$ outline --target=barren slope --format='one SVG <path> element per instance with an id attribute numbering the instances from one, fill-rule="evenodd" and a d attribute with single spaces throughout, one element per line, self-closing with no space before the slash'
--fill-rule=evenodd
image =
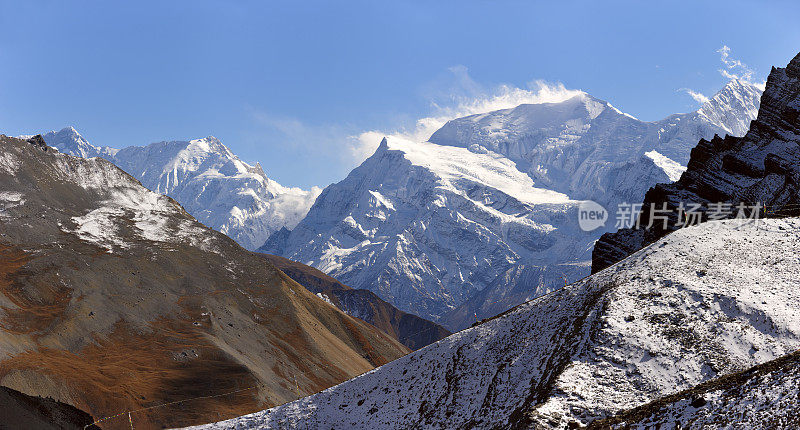
<path id="1" fill-rule="evenodd" d="M 278 256 L 266 254 L 261 255 L 290 277 L 323 299 L 330 302 L 349 315 L 359 318 L 375 326 L 412 349 L 419 349 L 443 338 L 450 334 L 448 330 L 437 324 L 412 314 L 403 312 L 381 299 L 374 293 L 368 290 L 354 289 L 345 285 L 321 271 L 312 267 Z"/>

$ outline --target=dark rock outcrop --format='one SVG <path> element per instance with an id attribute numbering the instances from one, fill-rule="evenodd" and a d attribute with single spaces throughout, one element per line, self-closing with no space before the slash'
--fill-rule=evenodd
<path id="1" fill-rule="evenodd" d="M 70 405 L 59 402 L 51 398 L 46 398 L 35 396 L 30 396 L 9 388 L 0 386 L 0 430 L 75 430 L 82 429 L 99 430 L 99 427 L 92 425 L 95 420 L 88 414 Z"/>
<path id="2" fill-rule="evenodd" d="M 46 152 L 51 149 L 46 143 L 43 138 L 42 135 L 38 134 L 34 136 L 27 139 L 26 141 L 32 145 Z"/>
<path id="3" fill-rule="evenodd" d="M 592 261 L 592 273 L 597 272 L 615 263 L 670 232 L 680 228 L 679 209 L 682 205 L 699 204 L 700 221 L 735 217 L 739 215 L 750 216 L 757 209 L 759 217 L 795 216 L 800 214 L 800 53 L 784 68 L 773 68 L 768 78 L 757 118 L 744 137 L 716 136 L 710 141 L 701 140 L 692 151 L 687 170 L 676 183 L 656 185 L 647 192 L 639 219 L 639 228 L 626 229 L 603 235 L 595 245 Z M 665 214 L 669 217 L 665 227 L 659 216 Z M 653 212 L 653 208 L 660 210 L 666 206 L 667 212 Z M 729 205 L 720 210 L 719 203 Z"/>

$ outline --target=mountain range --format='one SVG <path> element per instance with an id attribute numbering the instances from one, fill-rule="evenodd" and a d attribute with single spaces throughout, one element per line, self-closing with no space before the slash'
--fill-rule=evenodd
<path id="1" fill-rule="evenodd" d="M 800 340 L 800 241 L 800 221 L 797 166 L 800 141 L 800 53 L 784 68 L 772 68 L 758 113 L 744 137 L 726 137 L 703 141 L 692 151 L 687 170 L 676 184 L 659 185 L 648 191 L 645 202 L 689 203 L 699 198 L 726 203 L 766 202 L 768 218 L 733 217 L 729 219 L 701 218 L 699 223 L 678 228 L 674 216 L 667 227 L 655 232 L 639 228 L 615 238 L 624 247 L 627 238 L 642 238 L 631 251 L 587 278 L 516 307 L 354 379 L 311 396 L 264 411 L 196 428 L 201 429 L 299 428 L 303 427 L 368 429 L 377 427 L 554 429 L 747 428 L 791 428 L 797 425 L 800 388 L 797 381 Z M 642 211 L 641 218 L 652 219 L 653 212 Z"/>
<path id="2" fill-rule="evenodd" d="M 226 234 L 244 246 L 310 265 L 356 289 L 367 289 L 401 310 L 458 330 L 590 273 L 591 249 L 602 233 L 615 230 L 611 223 L 593 232 L 582 231 L 576 222 L 581 201 L 592 199 L 612 213 L 619 203 L 640 201 L 650 186 L 679 179 L 695 142 L 724 133 L 740 133 L 757 112 L 761 91 L 760 87 L 734 79 L 695 112 L 673 115 L 656 122 L 645 122 L 623 113 L 610 104 L 583 93 L 562 102 L 520 105 L 514 108 L 454 119 L 435 132 L 427 142 L 413 142 L 391 137 L 383 141 L 375 153 L 340 182 L 326 187 L 324 192 L 283 187 L 267 177 L 259 166 L 245 163 L 213 137 L 119 149 L 92 145 L 71 128 L 43 135 L 46 142 L 60 151 L 77 156 L 106 158 L 140 180 L 148 189 L 173 197 L 201 222 Z"/>
<path id="3" fill-rule="evenodd" d="M 320 190 L 315 188 L 308 192 L 294 188 L 287 188 L 266 177 L 260 165 L 252 166 L 242 161 L 214 137 L 185 141 L 160 142 L 141 147 L 136 146 L 119 149 L 92 145 L 71 126 L 58 131 L 43 134 L 44 143 L 60 152 L 85 158 L 100 157 L 112 162 L 136 178 L 152 191 L 175 198 L 191 215 L 210 227 L 227 235 L 246 248 L 262 243 L 266 234 L 280 227 L 284 231 L 298 222 Z M 301 264 L 286 265 L 283 260 L 264 255 L 272 264 L 282 264 L 279 268 L 288 270 L 288 274 L 315 293 L 330 296 L 332 302 L 350 315 L 362 319 L 398 339 L 405 345 L 415 349 L 440 339 L 450 332 L 431 322 L 399 310 L 369 291 L 350 288 L 327 276 Z M 324 280 L 325 287 L 320 290 L 320 275 L 329 278 Z"/>
<path id="4" fill-rule="evenodd" d="M 592 247 L 601 234 L 616 228 L 612 223 L 589 233 L 578 228 L 578 208 L 588 198 L 608 208 L 611 218 L 619 202 L 639 202 L 652 185 L 679 179 L 692 148 L 702 138 L 742 131 L 742 125 L 755 118 L 761 91 L 757 85 L 733 80 L 695 112 L 670 116 L 658 122 L 643 122 L 585 93 L 557 103 L 532 104 L 450 120 L 426 142 L 412 142 L 396 137 L 385 138 L 375 153 L 340 182 L 326 187 L 296 228 L 277 231 L 260 250 L 309 264 L 355 288 L 369 289 L 402 310 L 416 314 L 456 330 L 564 285 L 565 280 L 574 280 L 589 275 Z"/>
<path id="5" fill-rule="evenodd" d="M 211 136 L 205 138 L 186 141 L 157 142 L 144 146 L 134 146 L 118 149 L 90 144 L 72 126 L 42 135 L 46 143 L 63 153 L 86 158 L 99 157 L 107 159 L 138 179 L 148 189 L 174 198 L 197 219 L 206 225 L 227 235 L 244 247 L 251 250 L 260 247 L 271 233 L 283 227 L 293 228 L 305 214 L 321 190 L 315 187 L 310 190 L 286 187 L 267 177 L 259 163 L 251 165 L 243 161 L 217 139 Z"/>

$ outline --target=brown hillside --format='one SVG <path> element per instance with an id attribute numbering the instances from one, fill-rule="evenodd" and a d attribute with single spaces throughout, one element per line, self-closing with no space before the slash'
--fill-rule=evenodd
<path id="1" fill-rule="evenodd" d="M 350 315 L 360 318 L 395 338 L 405 345 L 412 349 L 419 349 L 452 334 L 446 329 L 440 325 L 412 314 L 401 311 L 368 290 L 351 288 L 332 277 L 313 267 L 278 256 L 267 254 L 260 254 L 294 280 L 312 292 L 322 294 L 338 307 Z"/>

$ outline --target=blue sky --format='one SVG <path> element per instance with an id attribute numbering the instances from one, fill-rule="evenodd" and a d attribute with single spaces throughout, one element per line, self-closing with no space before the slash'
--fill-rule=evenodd
<path id="1" fill-rule="evenodd" d="M 307 187 L 341 180 L 376 144 L 352 138 L 368 131 L 412 130 L 418 118 L 446 115 L 509 91 L 536 89 L 535 80 L 586 91 L 645 121 L 695 109 L 699 104 L 681 88 L 688 88 L 710 96 L 727 81 L 718 71 L 723 66 L 718 49 L 729 46 L 729 59 L 740 60 L 754 72 L 754 79 L 763 81 L 772 65 L 783 66 L 800 50 L 800 6 L 795 2 L 656 2 L 418 1 L 277 2 L 165 1 L 152 2 L 0 1 L 0 133 L 15 135 L 74 126 L 92 143 L 117 147 L 215 135 L 248 162 L 260 161 L 268 175 L 286 185 Z"/>

